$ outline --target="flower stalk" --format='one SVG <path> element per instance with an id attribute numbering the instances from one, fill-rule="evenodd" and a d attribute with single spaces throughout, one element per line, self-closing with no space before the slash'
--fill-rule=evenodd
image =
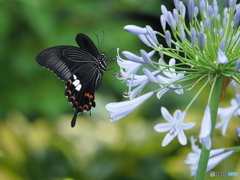
<path id="1" fill-rule="evenodd" d="M 221 75 L 217 77 L 216 76 L 212 86 L 212 91 L 210 101 L 210 110 L 212 127 L 210 135 L 211 141 L 213 141 L 213 133 L 214 133 L 217 116 L 218 109 L 220 101 L 222 88 L 223 81 L 224 77 Z M 210 149 L 206 148 L 206 147 L 203 143 L 202 147 L 202 151 L 201 151 L 199 163 L 197 172 L 195 180 L 200 180 L 204 179 L 207 168 L 210 153 Z"/>

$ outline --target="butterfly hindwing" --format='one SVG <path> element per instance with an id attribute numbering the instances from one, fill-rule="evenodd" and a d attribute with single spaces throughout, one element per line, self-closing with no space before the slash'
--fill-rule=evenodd
<path id="1" fill-rule="evenodd" d="M 96 89 L 100 86 L 104 70 L 106 72 L 106 61 L 105 54 L 100 54 L 93 42 L 89 37 L 81 33 L 76 36 L 76 42 L 81 47 L 67 46 L 55 46 L 47 49 L 43 51 L 36 57 L 36 61 L 42 66 L 52 71 L 62 80 L 66 81 L 65 95 L 71 104 L 75 111 L 73 118 L 70 125 L 74 128 L 76 120 L 78 114 L 86 111 L 90 111 L 92 107 L 96 106 L 94 95 Z"/>
<path id="2" fill-rule="evenodd" d="M 85 111 L 90 111 L 92 107 L 95 107 L 96 105 L 94 99 L 95 101 L 94 94 L 95 91 L 94 86 L 94 81 L 87 81 L 87 84 L 81 83 L 83 79 L 79 79 L 77 76 L 73 75 L 68 81 L 67 86 L 66 84 L 65 95 L 67 96 L 68 100 L 72 105 L 75 111 L 75 114 L 72 120 L 72 124 L 71 122 L 72 128 L 75 124 L 76 118 L 77 117 L 76 114 L 79 114 Z M 95 80 L 94 74 L 89 73 L 83 78 L 87 78 Z M 84 86 L 81 85 L 84 84 Z"/>

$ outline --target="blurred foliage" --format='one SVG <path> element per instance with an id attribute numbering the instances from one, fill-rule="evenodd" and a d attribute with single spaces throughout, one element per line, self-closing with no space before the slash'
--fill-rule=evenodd
<path id="1" fill-rule="evenodd" d="M 110 123 L 108 115 L 104 107 L 109 102 L 122 100 L 122 93 L 126 88 L 124 84 L 116 80 L 114 74 L 118 69 L 115 61 L 108 68 L 113 69 L 105 73 L 102 85 L 96 94 L 97 107 L 93 109 L 91 117 L 88 112 L 79 116 L 76 128 L 70 128 L 70 121 L 72 117 L 73 111 L 63 94 L 65 84 L 56 78 L 53 73 L 39 66 L 35 60 L 36 55 L 42 50 L 55 45 L 72 45 L 76 46 L 75 37 L 77 33 L 85 33 L 93 39 L 102 51 L 108 52 L 110 58 L 116 56 L 116 47 L 139 54 L 139 48 L 146 48 L 137 37 L 123 31 L 123 27 L 128 24 L 135 24 L 141 26 L 148 24 L 159 30 L 160 0 L 107 0 L 66 0 L 62 1 L 52 0 L 0 0 L 0 58 L 1 85 L 0 92 L 1 96 L 0 107 L 0 180 L 7 180 L 119 180 L 191 179 L 186 165 L 182 163 L 190 149 L 189 147 L 181 147 L 177 141 L 173 141 L 169 146 L 162 148 L 161 142 L 165 134 L 158 134 L 153 130 L 153 126 L 160 121 L 160 107 L 163 105 L 170 109 L 184 107 L 193 96 L 193 92 L 189 92 L 187 96 L 179 96 L 169 93 L 160 100 L 154 99 L 144 105 L 131 115 L 118 122 Z M 204 109 L 206 101 L 203 97 L 189 115 L 189 121 L 200 121 L 202 117 L 196 117 L 200 109 Z M 230 171 L 234 171 L 235 164 L 239 163 L 234 156 L 227 160 Z M 239 143 L 233 133 L 227 136 L 228 141 L 225 146 Z M 172 1 L 163 2 L 168 7 L 174 6 Z M 197 137 L 198 133 L 188 131 L 187 135 L 193 134 Z M 216 138 L 220 143 L 221 138 Z"/>

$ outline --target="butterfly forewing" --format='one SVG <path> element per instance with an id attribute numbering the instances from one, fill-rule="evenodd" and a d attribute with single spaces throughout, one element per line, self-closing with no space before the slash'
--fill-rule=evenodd
<path id="1" fill-rule="evenodd" d="M 78 34 L 76 37 L 76 42 L 81 47 L 67 46 L 57 46 L 49 48 L 43 51 L 36 57 L 36 61 L 42 66 L 52 71 L 62 80 L 67 81 L 65 92 L 65 96 L 67 97 L 68 101 L 72 103 L 72 107 L 73 107 L 75 111 L 71 124 L 72 128 L 75 125 L 77 114 L 81 113 L 84 111 L 90 111 L 92 107 L 96 106 L 94 99 L 94 92 L 100 85 L 104 71 L 106 71 L 106 61 L 105 54 L 100 54 L 93 42 L 89 37 L 84 34 Z"/>
<path id="2" fill-rule="evenodd" d="M 37 62 L 42 66 L 52 71 L 61 79 L 65 81 L 67 81 L 71 76 L 71 75 L 75 73 L 78 69 L 82 65 L 86 63 L 96 63 L 96 58 L 87 52 L 77 47 L 71 46 L 56 46 L 47 49 L 41 52 L 36 58 Z"/>
<path id="3" fill-rule="evenodd" d="M 94 56 L 95 58 L 99 58 L 100 54 L 98 50 L 92 40 L 87 36 L 85 34 L 79 33 L 76 37 L 76 41 L 80 48 Z"/>

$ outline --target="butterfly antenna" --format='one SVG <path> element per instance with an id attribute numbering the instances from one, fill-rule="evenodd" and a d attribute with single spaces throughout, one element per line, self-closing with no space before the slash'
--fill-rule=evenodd
<path id="1" fill-rule="evenodd" d="M 102 50 L 104 39 L 105 41 L 105 33 L 106 32 L 102 31 L 103 35 L 103 37 L 101 45 L 101 49 L 99 50 Z"/>
<path id="2" fill-rule="evenodd" d="M 100 51 L 101 52 L 99 40 L 99 38 L 97 34 L 95 34 L 95 35 L 97 39 L 98 44 L 98 48 Z"/>

